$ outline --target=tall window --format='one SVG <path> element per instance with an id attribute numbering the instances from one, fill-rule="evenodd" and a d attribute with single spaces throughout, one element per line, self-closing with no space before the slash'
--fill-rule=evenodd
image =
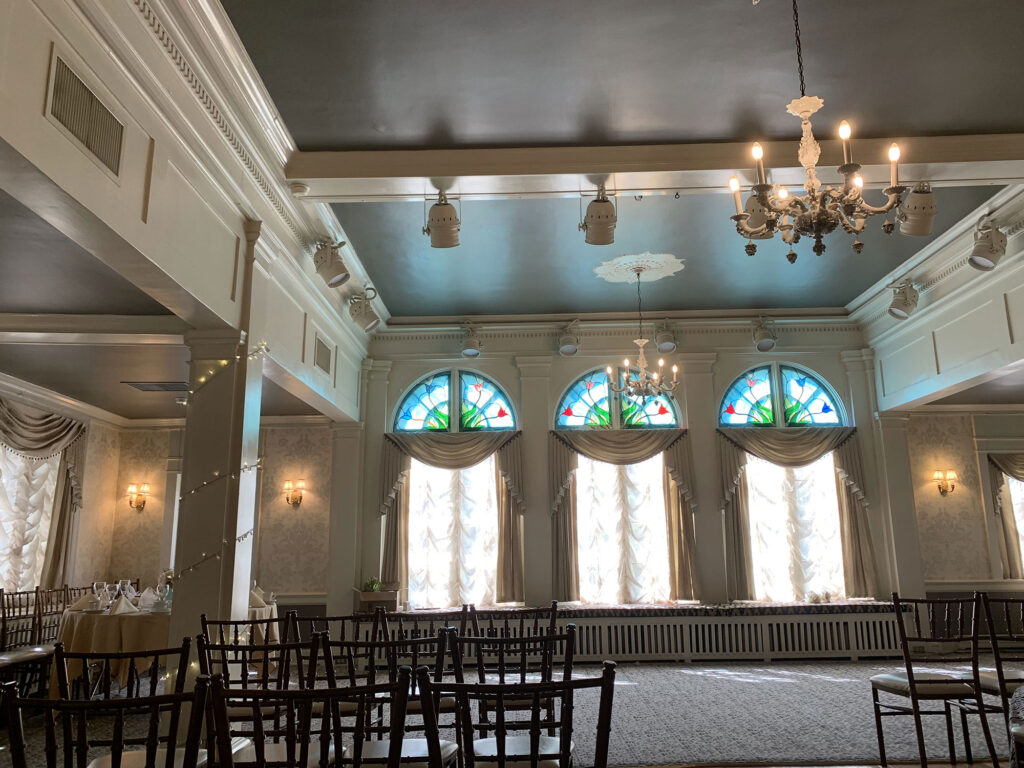
<path id="1" fill-rule="evenodd" d="M 663 462 L 661 456 L 627 466 L 611 465 L 580 456 L 576 476 L 576 520 L 580 598 L 584 602 L 612 604 L 663 602 L 670 598 L 669 546 L 663 485 Z M 555 416 L 555 429 L 640 429 L 677 427 L 680 421 L 674 401 L 666 395 L 639 400 L 611 391 L 606 372 L 598 370 L 581 377 L 568 388 L 559 403 Z M 620 368 L 613 375 L 622 381 L 625 372 Z"/>
<path id="2" fill-rule="evenodd" d="M 1024 553 L 1024 483 L 1008 475 L 1004 475 L 1004 479 L 1006 491 L 1009 495 L 1011 510 L 1004 509 L 1003 514 L 1011 513 L 1016 523 L 1019 543 L 1022 553 Z"/>
<path id="3" fill-rule="evenodd" d="M 408 480 L 409 508 L 408 550 L 408 601 L 416 608 L 455 606 L 470 602 L 480 605 L 494 604 L 496 597 L 498 534 L 497 474 L 493 455 L 479 464 L 462 470 L 441 469 L 413 460 Z M 395 415 L 395 432 L 467 432 L 487 430 L 514 430 L 517 425 L 509 397 L 496 383 L 475 371 L 449 370 L 433 374 L 417 382 L 401 401 Z M 455 421 L 450 420 L 452 412 L 460 415 Z"/>
<path id="4" fill-rule="evenodd" d="M 39 584 L 45 559 L 61 455 L 39 460 L 22 457 L 0 443 L 0 588 L 11 591 L 30 590 Z"/>
<path id="5" fill-rule="evenodd" d="M 785 467 L 748 455 L 743 481 L 747 488 L 751 563 L 755 598 L 780 601 L 804 601 L 815 595 L 843 598 L 845 591 L 837 480 L 833 456 L 830 452 L 811 464 L 801 467 Z M 726 391 L 720 409 L 720 425 L 727 427 L 794 427 L 839 426 L 843 424 L 840 402 L 829 386 L 811 372 L 789 365 L 774 364 L 751 369 L 736 379 Z"/>

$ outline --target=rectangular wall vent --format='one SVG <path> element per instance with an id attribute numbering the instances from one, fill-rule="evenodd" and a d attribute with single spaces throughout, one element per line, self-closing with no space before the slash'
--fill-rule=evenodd
<path id="1" fill-rule="evenodd" d="M 98 160 L 116 176 L 119 172 L 124 126 L 100 101 L 84 82 L 74 73 L 60 57 L 55 57 L 52 94 L 50 102 L 50 112 L 54 119 L 67 129 Z"/>
<path id="2" fill-rule="evenodd" d="M 190 385 L 186 382 L 170 382 L 148 381 L 121 381 L 121 383 L 145 392 L 187 392 Z"/>
<path id="3" fill-rule="evenodd" d="M 316 335 L 315 339 L 314 360 L 314 365 L 326 373 L 330 374 L 331 370 L 331 365 L 332 351 L 329 345 L 321 339 L 320 335 Z"/>

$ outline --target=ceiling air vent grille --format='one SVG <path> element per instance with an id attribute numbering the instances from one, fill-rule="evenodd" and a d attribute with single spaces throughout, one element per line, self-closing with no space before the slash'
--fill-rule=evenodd
<path id="1" fill-rule="evenodd" d="M 323 341 L 318 334 L 315 339 L 314 364 L 324 372 L 330 374 L 331 368 L 332 351 L 329 345 Z"/>
<path id="2" fill-rule="evenodd" d="M 107 168 L 116 176 L 119 172 L 124 127 L 87 86 L 66 64 L 61 58 L 55 56 L 54 83 L 50 106 L 50 114 L 77 139 Z"/>
<path id="3" fill-rule="evenodd" d="M 171 382 L 149 381 L 121 381 L 121 383 L 145 392 L 186 392 L 190 389 L 187 382 Z"/>

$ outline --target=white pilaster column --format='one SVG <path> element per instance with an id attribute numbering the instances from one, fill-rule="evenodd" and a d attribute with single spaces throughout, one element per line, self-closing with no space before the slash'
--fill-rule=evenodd
<path id="1" fill-rule="evenodd" d="M 891 529 L 887 523 L 881 489 L 883 480 L 880 462 L 880 439 L 879 424 L 874 417 L 877 409 L 874 351 L 869 348 L 841 352 L 841 357 L 846 368 L 849 385 L 848 398 L 851 407 L 850 422 L 857 427 L 859 445 L 863 466 L 864 492 L 869 503 L 869 520 L 879 593 L 876 597 L 887 599 L 894 583 L 892 564 L 890 554 L 892 550 Z"/>
<path id="2" fill-rule="evenodd" d="M 198 633 L 200 613 L 216 619 L 243 619 L 247 614 L 253 552 L 260 411 L 262 388 L 262 363 L 258 359 L 250 361 L 247 341 L 251 303 L 252 273 L 260 221 L 245 222 L 246 248 L 239 329 L 194 330 L 186 334 L 185 341 L 190 349 L 190 394 L 186 412 L 175 564 L 176 579 L 170 633 L 171 641 Z"/>
<path id="3" fill-rule="evenodd" d="M 383 537 L 383 519 L 379 510 L 380 480 L 379 469 L 383 436 L 390 428 L 388 402 L 389 378 L 392 365 L 391 361 L 366 359 L 363 363 L 361 413 L 365 430 L 363 437 L 364 455 L 362 478 L 361 524 L 359 561 L 355 564 L 357 568 L 357 582 L 372 576 L 380 577 Z"/>
<path id="4" fill-rule="evenodd" d="M 906 430 L 909 417 L 904 414 L 886 414 L 876 415 L 880 433 L 880 449 L 879 464 L 881 468 L 883 509 L 890 533 L 891 547 L 890 555 L 893 573 L 892 588 L 904 597 L 925 597 L 925 589 L 913 484 Z"/>
<path id="5" fill-rule="evenodd" d="M 550 383 L 551 355 L 516 357 L 515 362 L 520 372 L 521 388 L 520 426 L 522 433 L 523 466 L 526 479 L 526 513 L 524 519 L 524 583 L 525 601 L 527 605 L 544 605 L 554 598 L 554 555 L 552 541 L 551 499 L 548 484 L 548 433 L 551 427 L 551 416 L 554 406 L 551 402 Z"/>
<path id="6" fill-rule="evenodd" d="M 361 494 L 360 483 L 362 467 L 363 424 L 355 423 L 332 423 L 332 451 L 331 488 L 327 598 L 327 615 L 349 615 L 354 609 L 352 588 L 357 586 L 360 574 L 359 545 L 361 533 Z"/>
<path id="7" fill-rule="evenodd" d="M 674 361 L 679 365 L 688 433 L 694 464 L 694 478 L 697 507 L 694 517 L 694 531 L 696 550 L 694 567 L 700 601 L 706 603 L 720 603 L 728 601 L 725 536 L 721 504 L 719 459 L 716 430 L 718 422 L 718 403 L 714 393 L 713 368 L 718 353 L 680 353 Z"/>

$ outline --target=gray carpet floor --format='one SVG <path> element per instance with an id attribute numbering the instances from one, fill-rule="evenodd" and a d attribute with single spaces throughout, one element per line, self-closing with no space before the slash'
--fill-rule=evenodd
<path id="1" fill-rule="evenodd" d="M 618 665 L 609 760 L 613 766 L 713 763 L 762 763 L 786 765 L 844 763 L 853 764 L 877 764 L 878 752 L 868 679 L 877 672 L 901 670 L 900 663 L 830 662 L 782 663 L 737 663 L 681 665 L 623 664 Z M 578 766 L 592 765 L 598 691 L 594 690 L 577 697 L 575 727 Z M 886 744 L 889 760 L 916 760 L 919 754 L 910 717 L 886 720 Z M 943 717 L 924 718 L 929 759 L 946 761 L 948 753 Z M 41 748 L 30 750 L 32 768 L 43 768 L 41 721 L 36 717 L 25 722 L 30 739 Z M 971 719 L 971 740 L 976 762 L 984 762 L 987 756 L 977 716 Z M 1007 755 L 1007 740 L 1001 715 L 990 716 L 990 724 L 998 752 Z M 6 730 L 0 734 L 0 766 L 10 765 Z M 579 675 L 598 674 L 598 667 L 578 666 Z M 963 744 L 956 724 L 958 756 L 963 759 Z"/>

